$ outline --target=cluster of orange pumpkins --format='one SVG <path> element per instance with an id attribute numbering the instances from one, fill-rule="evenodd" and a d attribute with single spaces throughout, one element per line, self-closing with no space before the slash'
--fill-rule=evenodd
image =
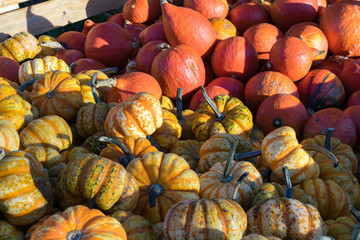
<path id="1" fill-rule="evenodd" d="M 7 240 L 154 239 L 164 240 L 201 239 L 217 240 L 281 239 L 338 240 L 357 239 L 360 229 L 360 186 L 357 178 L 360 144 L 360 70 L 360 37 L 355 23 L 360 22 L 360 5 L 357 1 L 293 0 L 260 1 L 256 0 L 186 0 L 182 1 L 152 0 L 129 0 L 124 5 L 123 12 L 110 17 L 107 22 L 97 24 L 87 19 L 81 32 L 68 31 L 55 38 L 44 35 L 37 38 L 26 32 L 18 33 L 0 43 L 0 240 Z"/>

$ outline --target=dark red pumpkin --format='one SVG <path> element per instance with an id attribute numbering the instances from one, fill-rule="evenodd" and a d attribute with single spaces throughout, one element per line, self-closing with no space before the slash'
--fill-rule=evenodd
<path id="1" fill-rule="evenodd" d="M 346 61 L 346 57 L 341 56 L 337 55 L 331 55 L 320 62 L 320 63 L 317 67 L 317 69 L 326 69 L 330 71 L 340 78 L 343 67 L 343 63 L 345 59 Z"/>
<path id="2" fill-rule="evenodd" d="M 360 90 L 355 92 L 349 97 L 347 104 L 347 107 L 355 106 L 360 105 Z"/>
<path id="3" fill-rule="evenodd" d="M 269 134 L 271 132 L 275 129 L 284 126 L 289 126 L 293 128 L 300 139 L 304 126 L 308 120 L 308 116 L 307 111 L 305 107 L 298 98 L 292 95 L 284 94 L 276 94 L 269 97 L 262 102 L 257 112 L 256 117 L 256 126 L 263 131 L 265 135 Z"/>
<path id="4" fill-rule="evenodd" d="M 151 67 L 153 62 L 155 58 L 162 50 L 166 50 L 165 42 L 159 40 L 155 40 L 147 43 L 139 49 L 139 50 L 135 59 L 136 67 L 135 67 L 137 71 L 140 71 L 146 73 L 151 74 Z M 167 44 L 168 48 L 170 48 L 171 47 Z"/>
<path id="5" fill-rule="evenodd" d="M 349 116 L 341 110 L 336 108 L 327 108 L 321 110 L 317 112 L 312 116 L 310 118 L 306 124 L 304 128 L 304 139 L 313 137 L 322 133 L 329 128 L 333 128 L 334 130 L 332 136 L 339 139 L 344 143 L 348 144 L 349 146 L 354 147 L 357 138 L 355 125 Z"/>
<path id="6" fill-rule="evenodd" d="M 269 60 L 269 55 L 271 48 L 274 44 L 278 40 L 283 37 L 283 33 L 275 26 L 271 24 L 267 23 L 261 23 L 259 24 L 253 25 L 253 26 L 249 28 L 244 32 L 243 37 L 247 39 L 255 48 L 257 52 L 260 61 L 264 62 Z"/>
<path id="7" fill-rule="evenodd" d="M 146 28 L 140 33 L 139 38 L 140 41 L 142 46 L 151 41 L 159 40 L 162 41 L 167 42 L 167 39 L 165 33 L 164 27 L 162 22 L 160 22 L 153 24 Z"/>
<path id="8" fill-rule="evenodd" d="M 191 96 L 205 83 L 205 70 L 203 62 L 197 51 L 186 45 L 178 45 L 178 46 L 170 48 L 158 54 L 154 60 L 151 69 L 151 74 L 159 83 L 163 92 L 163 94 L 172 99 L 176 99 L 177 91 L 178 88 L 183 88 L 183 100 L 186 101 L 190 100 Z"/>
<path id="9" fill-rule="evenodd" d="M 85 58 L 85 55 L 80 51 L 73 49 L 65 50 L 67 49 L 63 49 L 57 52 L 56 51 L 55 57 L 56 57 L 65 61 L 65 62 L 69 67 L 71 64 L 71 63 L 75 62 L 80 59 L 83 58 Z"/>
<path id="10" fill-rule="evenodd" d="M 210 61 L 203 59 L 203 61 L 205 69 L 205 85 L 207 85 L 213 80 L 217 77 L 216 76 L 212 68 L 211 63 Z"/>
<path id="11" fill-rule="evenodd" d="M 143 23 L 145 22 L 154 20 L 158 18 L 161 14 L 160 4 L 160 0 L 130 0 L 125 3 L 125 4 L 123 8 L 123 16 L 125 20 L 128 20 L 133 23 Z"/>
<path id="12" fill-rule="evenodd" d="M 215 96 L 223 94 L 228 95 L 231 97 L 233 97 L 228 90 L 222 87 L 218 86 L 208 86 L 204 88 L 211 99 L 215 98 Z M 194 111 L 196 111 L 199 107 L 201 103 L 205 101 L 205 99 L 200 89 L 192 96 L 190 103 L 189 108 Z"/>
<path id="13" fill-rule="evenodd" d="M 357 139 L 356 144 L 357 147 L 360 151 L 360 105 L 356 106 L 353 106 L 349 107 L 343 111 L 350 117 L 350 118 L 353 122 L 355 126 L 356 130 Z"/>
<path id="14" fill-rule="evenodd" d="M 73 74 L 76 74 L 82 71 L 87 70 L 94 70 L 107 68 L 102 63 L 94 59 L 88 58 L 82 58 L 74 62 L 75 64 L 75 65 L 72 71 Z"/>
<path id="15" fill-rule="evenodd" d="M 124 29 L 129 35 L 131 40 L 133 41 L 137 41 L 139 40 L 139 36 L 142 31 L 148 27 L 147 25 L 139 23 L 131 23 L 130 21 L 126 20 L 124 24 Z"/>
<path id="16" fill-rule="evenodd" d="M 235 77 L 244 82 L 248 82 L 246 81 L 256 74 L 259 65 L 259 61 L 256 50 L 252 44 L 243 37 L 237 36 L 220 41 L 216 46 L 211 56 L 211 61 L 214 72 L 218 77 L 225 76 L 231 77 Z"/>
<path id="17" fill-rule="evenodd" d="M 0 56 L 0 76 L 17 83 L 19 84 L 18 73 L 20 66 L 20 65 L 18 62 L 11 58 L 4 56 Z"/>
<path id="18" fill-rule="evenodd" d="M 63 42 L 67 44 L 70 48 L 70 49 L 74 49 L 83 52 L 81 53 L 85 53 L 84 48 L 86 37 L 85 35 L 80 32 L 74 31 L 67 31 L 58 36 L 56 39 L 59 42 Z"/>
<path id="19" fill-rule="evenodd" d="M 114 15 L 108 18 L 109 19 L 105 22 L 112 22 L 116 23 L 122 27 L 124 27 L 125 20 L 123 14 L 124 13 L 118 13 Z"/>
<path id="20" fill-rule="evenodd" d="M 229 91 L 229 95 L 233 97 L 235 97 L 241 100 L 242 101 L 244 101 L 244 84 L 240 81 L 234 78 L 228 77 L 218 77 L 210 82 L 207 86 L 209 87 L 212 86 L 219 86 Z"/>
<path id="21" fill-rule="evenodd" d="M 183 6 L 187 8 L 191 8 L 200 13 L 207 19 L 216 18 L 214 17 L 225 18 L 228 14 L 229 10 L 229 6 L 226 0 L 184 0 L 184 2 Z"/>
<path id="22" fill-rule="evenodd" d="M 299 94 L 296 86 L 294 82 L 289 78 L 285 75 L 281 73 L 273 71 L 264 71 L 266 72 L 261 72 L 252 77 L 245 86 L 245 90 L 244 94 L 246 102 L 246 106 L 254 113 L 256 113 L 260 105 L 264 100 L 270 96 L 277 94 L 290 94 L 298 98 L 299 98 Z"/>
<path id="23" fill-rule="evenodd" d="M 216 39 L 216 33 L 208 19 L 206 18 L 198 12 L 192 9 L 180 7 L 178 7 L 169 3 L 165 0 L 161 0 L 162 18 L 164 26 L 165 33 L 168 40 L 171 46 L 176 46 L 182 44 L 188 45 L 195 49 L 201 57 L 205 57 L 210 54 L 215 43 Z"/>
<path id="24" fill-rule="evenodd" d="M 345 103 L 345 90 L 343 85 L 339 78 L 334 74 L 328 70 L 322 69 L 316 69 L 310 71 L 303 79 L 296 84 L 299 92 L 301 101 L 303 102 L 307 109 L 311 109 L 315 112 L 322 109 L 331 107 L 340 108 L 344 107 Z"/>
<path id="25" fill-rule="evenodd" d="M 86 36 L 91 29 L 97 25 L 97 23 L 94 23 L 92 20 L 88 19 L 84 22 L 84 25 L 81 33 L 85 35 Z"/>
<path id="26" fill-rule="evenodd" d="M 348 59 L 343 62 L 343 70 L 341 73 L 340 78 L 343 83 L 346 90 L 347 95 L 349 96 L 353 93 L 359 90 L 360 90 L 360 59 Z"/>
<path id="27" fill-rule="evenodd" d="M 269 21 L 269 15 L 267 11 L 260 4 L 254 3 L 250 2 L 252 3 L 246 3 L 240 4 L 235 7 L 231 10 L 229 15 L 229 19 L 235 26 L 239 34 L 242 35 L 247 29 L 256 24 L 263 23 L 265 23 Z"/>

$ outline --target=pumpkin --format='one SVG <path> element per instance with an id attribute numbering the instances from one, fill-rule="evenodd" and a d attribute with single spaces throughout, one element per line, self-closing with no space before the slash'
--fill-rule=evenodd
<path id="1" fill-rule="evenodd" d="M 344 143 L 348 144 L 351 148 L 355 145 L 356 141 L 356 129 L 354 124 L 350 117 L 345 113 L 339 109 L 335 108 L 327 108 L 321 110 L 317 112 L 312 116 L 310 117 L 303 130 L 304 134 L 304 139 L 313 137 L 320 134 L 325 130 L 329 128 L 334 128 L 333 136 L 339 139 Z"/>
<path id="2" fill-rule="evenodd" d="M 112 217 L 116 219 L 120 222 L 126 233 L 127 237 L 128 240 L 136 240 L 141 239 L 152 240 L 156 240 L 154 232 L 151 225 L 148 220 L 147 220 L 143 217 L 139 215 L 135 215 L 135 214 L 129 211 L 117 211 L 112 214 Z"/>
<path id="3" fill-rule="evenodd" d="M 217 77 L 221 76 L 234 77 L 246 83 L 253 75 L 255 75 L 258 69 L 259 61 L 256 50 L 252 44 L 243 37 L 236 36 L 225 39 L 219 42 L 214 49 L 211 56 L 211 60 L 212 68 Z"/>
<path id="4" fill-rule="evenodd" d="M 25 32 L 20 32 L 11 37 L 0 43 L 0 56 L 4 56 L 9 57 L 17 61 L 17 62 L 21 62 L 27 59 L 31 59 L 35 57 L 41 50 L 41 48 L 38 44 L 37 40 L 34 36 L 29 33 Z"/>
<path id="5" fill-rule="evenodd" d="M 138 39 L 141 32 L 143 30 L 148 27 L 148 25 L 140 23 L 132 23 L 131 21 L 127 20 L 125 20 L 123 29 L 130 35 L 130 39 L 134 40 L 133 41 L 133 44 L 140 45 L 140 41 Z"/>
<path id="6" fill-rule="evenodd" d="M 98 69 L 102 69 L 106 68 L 106 66 L 100 62 L 94 59 L 88 58 L 81 58 L 74 62 L 73 67 L 71 72 L 74 74 L 76 74 L 83 71 L 88 70 Z"/>
<path id="7" fill-rule="evenodd" d="M 123 16 L 125 20 L 128 20 L 133 23 L 142 23 L 154 20 L 158 18 L 161 14 L 161 10 L 159 4 L 160 0 L 149 0 L 151 1 L 143 0 L 131 0 L 127 2 L 126 2 L 123 8 Z"/>
<path id="8" fill-rule="evenodd" d="M 132 210 L 135 208 L 139 194 L 139 190 L 135 180 L 131 174 L 130 174 L 119 164 L 106 158 L 100 157 L 94 154 L 84 154 L 83 156 L 72 161 L 67 165 L 62 174 L 59 184 L 62 191 L 67 191 L 79 199 L 86 199 L 91 200 L 92 204 L 96 204 L 101 210 L 105 210 L 111 213 L 117 210 Z"/>
<path id="9" fill-rule="evenodd" d="M 359 105 L 360 105 L 360 90 L 358 91 L 357 91 L 352 94 L 351 95 L 348 100 L 347 102 L 347 106 L 348 108 L 352 106 Z"/>
<path id="10" fill-rule="evenodd" d="M 275 26 L 271 24 L 267 23 L 259 23 L 250 27 L 244 32 L 242 36 L 248 40 L 254 47 L 257 52 L 260 62 L 264 62 L 269 60 L 269 55 L 271 48 L 276 41 L 283 37 L 283 33 Z"/>
<path id="11" fill-rule="evenodd" d="M 76 79 L 71 77 L 71 75 L 65 72 L 57 71 L 50 71 L 45 73 L 41 78 L 34 83 L 33 89 L 31 92 L 31 96 L 32 104 L 40 110 L 40 116 L 53 115 L 57 115 L 67 120 L 75 118 L 78 110 L 79 110 L 83 102 L 83 98 L 81 94 L 81 87 L 79 81 Z"/>
<path id="12" fill-rule="evenodd" d="M 114 22 L 121 26 L 122 27 L 124 26 L 125 20 L 123 16 L 123 13 L 117 13 L 111 16 L 107 19 L 107 22 Z M 90 20 L 91 22 L 89 24 L 91 28 L 93 25 L 92 21 Z M 85 25 L 86 21 L 84 24 L 84 27 L 85 29 Z M 86 28 L 88 27 L 87 25 Z M 86 32 L 86 29 L 85 30 Z"/>
<path id="13" fill-rule="evenodd" d="M 142 31 L 141 32 L 139 36 L 139 41 L 141 42 L 141 46 L 143 46 L 149 42 L 152 41 L 158 41 L 167 42 L 167 39 L 165 33 L 164 26 L 162 22 L 158 22 L 149 26 Z"/>
<path id="14" fill-rule="evenodd" d="M 228 90 L 220 86 L 213 85 L 211 86 L 207 86 L 204 88 L 207 93 L 209 97 L 209 98 L 213 98 L 217 96 L 218 95 L 227 95 L 231 97 L 233 97 L 232 96 Z M 196 111 L 199 107 L 201 103 L 205 101 L 205 99 L 202 93 L 201 89 L 199 89 L 192 97 L 190 103 L 189 108 L 194 111 Z"/>
<path id="15" fill-rule="evenodd" d="M 20 143 L 20 138 L 18 133 L 13 124 L 8 120 L 2 117 L 0 117 L 0 149 L 7 153 L 11 151 L 15 151 L 19 149 Z"/>
<path id="16" fill-rule="evenodd" d="M 245 87 L 243 83 L 240 81 L 234 78 L 228 77 L 219 77 L 212 80 L 211 81 L 207 86 L 207 87 L 214 86 L 218 86 L 223 88 L 229 91 L 229 96 L 232 96 L 237 98 L 244 102 L 245 98 L 244 97 L 244 91 Z"/>
<path id="17" fill-rule="evenodd" d="M 45 214 L 49 213 L 52 208 L 52 200 L 51 187 L 48 175 L 38 160 L 32 155 L 22 151 L 12 151 L 3 156 L 0 162 L 1 189 L 2 189 L 0 197 L 0 208 L 7 220 L 12 224 L 19 226 L 27 225 L 33 223 Z"/>
<path id="18" fill-rule="evenodd" d="M 299 93 L 297 88 L 294 82 L 289 78 L 285 75 L 279 72 L 271 71 L 265 71 L 259 73 L 255 75 L 249 80 L 245 86 L 244 96 L 246 100 L 246 106 L 254 113 L 256 113 L 259 107 L 264 100 L 269 97 L 273 95 L 282 93 L 285 94 L 290 94 L 298 98 L 299 98 Z"/>
<path id="19" fill-rule="evenodd" d="M 330 71 L 340 78 L 342 70 L 343 70 L 343 62 L 348 58 L 344 56 L 335 55 L 331 55 L 320 62 L 319 66 L 317 66 L 317 69 L 326 69 Z"/>
<path id="20" fill-rule="evenodd" d="M 96 154 L 100 154 L 101 151 L 108 146 L 108 144 L 103 142 L 100 142 L 99 139 L 100 137 L 105 136 L 106 136 L 106 133 L 104 132 L 99 132 L 89 137 L 83 142 L 82 147 L 86 149 L 91 152 L 95 153 Z"/>
<path id="21" fill-rule="evenodd" d="M 360 148 L 360 114 L 360 106 L 352 106 L 350 107 L 349 107 L 344 111 L 351 119 L 354 123 L 356 130 L 357 138 L 356 147 Z"/>
<path id="22" fill-rule="evenodd" d="M 188 101 L 193 94 L 198 90 L 200 86 L 205 84 L 205 70 L 204 65 L 200 56 L 193 47 L 190 47 L 182 44 L 169 48 L 166 46 L 162 46 L 167 50 L 161 51 L 154 59 L 151 68 L 151 74 L 159 83 L 164 95 L 165 95 L 172 99 L 176 99 L 177 89 L 179 88 L 183 88 L 183 97 L 185 101 Z"/>
<path id="23" fill-rule="evenodd" d="M 158 127 L 159 129 L 163 123 L 161 105 L 159 100 L 153 94 L 145 92 L 141 92 L 133 95 L 121 104 L 116 105 L 110 110 L 105 121 L 105 130 L 108 136 L 112 137 L 116 137 L 133 136 L 136 138 L 141 137 L 145 138 L 147 134 L 148 136 L 154 133 Z"/>
<path id="24" fill-rule="evenodd" d="M 48 46 L 43 46 L 42 43 L 51 43 L 56 42 L 58 41 L 54 38 L 48 35 L 42 35 L 38 37 L 38 41 L 41 48 L 41 51 L 35 56 L 38 58 L 43 58 L 47 56 L 56 56 L 54 55 L 58 52 L 53 48 Z"/>
<path id="25" fill-rule="evenodd" d="M 238 33 L 236 28 L 233 23 L 228 20 L 224 18 L 218 17 L 213 17 L 215 18 L 210 18 L 209 20 L 216 33 L 216 38 L 218 43 L 221 40 L 227 39 L 227 38 L 236 36 Z"/>
<path id="26" fill-rule="evenodd" d="M 217 95 L 213 100 L 208 97 L 204 88 L 201 89 L 206 101 L 203 102 L 196 111 L 194 119 L 192 123 L 192 129 L 197 140 L 204 141 L 218 133 L 229 133 L 241 136 L 247 138 L 250 134 L 253 127 L 252 116 L 250 111 L 240 100 L 235 97 L 231 98 L 227 95 Z"/>
<path id="27" fill-rule="evenodd" d="M 11 95 L 0 100 L 0 116 L 10 121 L 14 126 L 17 131 L 21 130 L 25 125 L 26 124 L 25 120 L 26 112 L 27 111 L 25 102 L 22 97 L 19 97 L 21 96 L 14 94 L 16 95 Z"/>
<path id="28" fill-rule="evenodd" d="M 161 51 L 165 50 L 165 48 L 163 48 L 165 44 L 167 45 L 164 41 L 160 40 L 155 40 L 147 43 L 142 46 L 139 50 L 137 54 L 135 59 L 136 67 L 136 71 L 143 72 L 149 74 L 151 74 L 151 70 L 152 64 L 155 58 Z"/>
<path id="29" fill-rule="evenodd" d="M 68 49 L 70 50 L 65 49 L 61 49 L 63 50 L 58 51 L 55 55 L 57 58 L 62 60 L 69 66 L 74 62 L 75 62 L 80 59 L 85 58 L 85 55 L 81 52 L 77 50 L 73 49 Z"/>
<path id="30" fill-rule="evenodd" d="M 140 214 L 153 224 L 164 220 L 166 212 L 170 209 L 171 206 L 180 201 L 191 199 L 198 199 L 198 194 L 200 186 L 199 180 L 195 172 L 191 170 L 186 160 L 173 153 L 164 154 L 163 152 L 156 151 L 147 153 L 141 158 L 132 159 L 129 164 L 126 170 L 134 176 L 139 186 L 139 200 L 134 211 L 135 214 Z"/>
<path id="31" fill-rule="evenodd" d="M 218 199 L 199 199 L 182 201 L 172 206 L 166 215 L 163 225 L 164 236 L 171 240 L 182 238 L 187 240 L 192 239 L 227 240 L 236 240 L 241 239 L 245 232 L 247 224 L 247 219 L 244 210 L 235 202 L 231 200 L 216 198 Z"/>
<path id="32" fill-rule="evenodd" d="M 84 50 L 84 46 L 86 39 L 86 35 L 76 31 L 66 31 L 58 36 L 56 39 L 56 41 L 60 42 L 64 42 L 70 49 L 74 49 L 79 51 L 83 53 L 85 53 Z"/>
<path id="33" fill-rule="evenodd" d="M 207 19 L 215 18 L 216 17 L 221 18 L 225 18 L 228 14 L 229 10 L 229 6 L 226 0 L 213 0 L 209 1 L 193 0 L 184 0 L 183 6 L 187 8 L 193 9 L 198 12 L 200 13 Z"/>
<path id="34" fill-rule="evenodd" d="M 160 99 L 161 104 L 161 108 L 172 111 L 173 110 L 175 109 L 175 105 L 171 99 L 164 95 L 162 95 Z"/>
<path id="35" fill-rule="evenodd" d="M 322 69 L 316 69 L 308 72 L 308 74 L 301 80 L 297 84 L 298 89 L 300 94 L 300 98 L 302 102 L 303 102 L 307 109 L 310 109 L 315 112 L 325 108 L 333 107 L 336 108 L 342 108 L 345 104 L 345 90 L 343 85 L 340 79 L 333 73 L 328 70 Z"/>
<path id="36" fill-rule="evenodd" d="M 348 59 L 343 62 L 343 69 L 341 73 L 340 78 L 341 80 L 344 85 L 347 95 L 349 96 L 360 89 L 360 84 L 358 80 L 359 76 L 358 70 L 360 65 L 360 61 L 357 59 Z"/>
<path id="37" fill-rule="evenodd" d="M 19 83 L 18 72 L 18 71 L 20 67 L 19 63 L 13 59 L 9 57 L 4 56 L 0 56 L 0 77 L 8 79 L 14 82 Z"/>
<path id="38" fill-rule="evenodd" d="M 350 240 L 353 232 L 357 224 L 357 221 L 355 217 L 351 215 L 346 216 L 340 217 L 334 220 L 326 220 L 325 222 L 327 226 L 328 232 L 327 234 L 332 237 L 338 240 L 342 239 L 346 240 Z"/>
<path id="39" fill-rule="evenodd" d="M 54 115 L 51 115 L 43 117 L 34 120 L 25 127 L 20 133 L 20 138 L 21 146 L 24 148 L 37 145 L 38 146 L 49 147 L 54 149 L 59 152 L 60 151 L 66 149 L 71 146 L 72 140 L 72 133 L 69 126 L 65 120 L 58 116 Z"/>
<path id="40" fill-rule="evenodd" d="M 65 164 L 67 164 L 74 159 L 78 158 L 85 154 L 89 153 L 89 149 L 88 151 L 86 148 L 79 146 L 73 146 L 65 150 L 60 153 Z"/>
<path id="41" fill-rule="evenodd" d="M 16 240 L 19 238 L 14 237 L 16 236 L 8 235 L 0 235 L 0 240 Z"/>
<path id="42" fill-rule="evenodd" d="M 316 66 L 327 56 L 328 48 L 328 41 L 325 35 L 318 27 L 318 25 L 312 22 L 301 22 L 290 27 L 284 36 L 288 36 L 297 37 L 304 41 L 309 47 L 314 48 L 319 52 L 318 56 L 314 57 L 312 65 Z"/>
<path id="43" fill-rule="evenodd" d="M 166 240 L 162 227 L 163 227 L 163 222 L 159 222 L 159 223 L 154 224 L 152 227 L 157 240 Z"/>
<path id="44" fill-rule="evenodd" d="M 39 239 L 48 240 L 57 238 L 66 239 L 66 240 L 86 238 L 91 239 L 91 238 L 96 239 L 108 238 L 120 240 L 127 240 L 126 234 L 120 222 L 114 218 L 109 216 L 105 216 L 102 212 L 96 209 L 90 209 L 81 205 L 76 206 L 67 208 L 65 211 L 55 214 L 50 217 L 41 225 L 37 228 L 35 230 L 31 236 L 30 240 L 34 240 Z"/>
<path id="45" fill-rule="evenodd" d="M 191 169 L 197 172 L 198 172 L 199 154 L 200 148 L 202 144 L 202 142 L 198 142 L 197 140 L 180 140 L 175 143 L 171 148 L 169 152 L 172 153 L 176 154 L 185 159 L 188 163 Z"/>
<path id="46" fill-rule="evenodd" d="M 15 240 L 22 240 L 24 237 L 24 235 L 22 231 L 18 229 L 13 225 L 4 220 L 0 220 L 0 236 L 8 235 L 16 237 L 15 238 Z"/>
<path id="47" fill-rule="evenodd" d="M 279 240 L 281 239 L 273 236 L 262 236 L 261 234 L 253 233 L 255 234 L 250 234 L 243 237 L 242 240 Z"/>
<path id="48" fill-rule="evenodd" d="M 328 41 L 329 45 L 329 49 L 333 54 L 347 56 L 352 57 L 356 57 L 360 55 L 360 48 L 358 44 L 359 34 L 356 27 L 352 23 L 360 21 L 359 13 L 360 11 L 360 7 L 357 2 L 345 1 L 341 1 L 335 3 L 330 6 L 326 7 L 322 12 L 320 16 L 319 24 L 320 28 L 324 33 Z"/>

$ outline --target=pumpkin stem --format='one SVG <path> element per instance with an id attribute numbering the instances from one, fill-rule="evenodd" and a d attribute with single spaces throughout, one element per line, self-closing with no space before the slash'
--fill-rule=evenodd
<path id="1" fill-rule="evenodd" d="M 111 68 L 100 69 L 97 71 L 100 71 L 107 75 L 107 76 L 111 76 L 110 75 L 118 73 L 118 69 L 117 67 L 113 67 Z"/>
<path id="2" fill-rule="evenodd" d="M 68 233 L 66 237 L 66 240 L 80 240 L 82 238 L 82 234 L 81 231 L 77 230 L 75 230 L 68 232 Z"/>
<path id="3" fill-rule="evenodd" d="M 353 240 L 359 240 L 360 238 L 360 213 L 352 206 L 350 206 L 350 211 L 355 217 L 357 219 L 358 223 L 353 231 L 350 239 Z"/>
<path id="4" fill-rule="evenodd" d="M 230 172 L 231 168 L 232 168 L 233 162 L 234 157 L 237 146 L 237 142 L 235 141 L 233 142 L 232 142 L 230 150 L 226 163 L 223 174 L 221 181 L 221 182 L 226 183 L 231 181 L 235 178 L 234 177 Z"/>
<path id="5" fill-rule="evenodd" d="M 119 158 L 119 161 L 126 169 L 129 164 L 129 161 L 127 160 L 125 156 L 123 156 Z"/>
<path id="6" fill-rule="evenodd" d="M 95 85 L 95 88 L 106 87 L 111 88 L 116 86 L 117 80 L 118 79 L 113 78 L 109 78 L 104 80 L 98 81 L 96 81 L 94 85 Z"/>
<path id="7" fill-rule="evenodd" d="M 131 61 L 127 64 L 126 68 L 125 73 L 128 73 L 136 71 L 136 63 L 135 61 Z"/>
<path id="8" fill-rule="evenodd" d="M 261 150 L 255 150 L 257 151 L 252 151 L 243 153 L 239 153 L 235 154 L 234 159 L 235 161 L 239 161 L 245 159 L 258 156 L 263 154 Z"/>
<path id="9" fill-rule="evenodd" d="M 5 155 L 5 151 L 2 149 L 0 149 L 0 162 L 1 160 Z"/>
<path id="10" fill-rule="evenodd" d="M 96 71 L 91 77 L 91 91 L 96 104 L 101 102 L 100 98 L 99 97 L 95 88 L 95 82 L 96 78 L 98 75 L 98 74 Z"/>
<path id="11" fill-rule="evenodd" d="M 282 125 L 282 120 L 279 118 L 275 118 L 273 121 L 273 126 L 277 128 L 281 127 Z"/>
<path id="12" fill-rule="evenodd" d="M 360 215 L 359 211 L 357 211 L 351 204 L 350 209 L 350 211 L 354 216 L 357 220 L 359 223 L 360 221 Z"/>
<path id="13" fill-rule="evenodd" d="M 96 206 L 96 204 L 94 200 L 93 199 L 89 199 L 88 201 L 89 209 L 94 209 Z"/>
<path id="14" fill-rule="evenodd" d="M 51 90 L 47 92 L 46 95 L 47 98 L 52 98 L 54 95 L 54 91 Z"/>
<path id="15" fill-rule="evenodd" d="M 137 38 L 134 38 L 134 41 L 132 43 L 132 48 L 135 50 L 139 49 L 141 47 L 141 43 L 138 39 L 137 41 Z"/>
<path id="16" fill-rule="evenodd" d="M 324 131 L 325 137 L 325 147 L 324 145 L 325 149 L 327 149 L 329 151 L 331 151 L 331 137 L 332 133 L 334 130 L 333 128 L 329 128 Z"/>
<path id="17" fill-rule="evenodd" d="M 160 0 L 160 3 L 161 5 L 164 4 L 169 2 L 166 0 Z"/>
<path id="18" fill-rule="evenodd" d="M 159 151 L 163 152 L 163 150 L 156 142 L 152 137 L 153 136 L 147 135 L 146 138 L 147 139 L 149 140 L 152 146 L 156 147 Z"/>
<path id="19" fill-rule="evenodd" d="M 64 49 L 64 47 L 61 43 L 54 41 L 45 41 L 47 42 L 43 42 L 39 43 L 39 46 L 43 47 L 47 47 L 52 49 L 56 51 L 62 51 L 60 50 Z"/>
<path id="20" fill-rule="evenodd" d="M 261 174 L 262 178 L 267 180 L 267 182 L 271 182 L 271 170 L 270 168 L 266 168 Z"/>
<path id="21" fill-rule="evenodd" d="M 208 95 L 204 87 L 202 85 L 201 87 L 201 91 L 205 99 L 205 100 L 209 105 L 215 114 L 216 115 L 215 120 L 216 121 L 222 121 L 225 117 L 225 115 L 219 111 L 219 110 L 213 101 Z"/>
<path id="22" fill-rule="evenodd" d="M 26 90 L 26 88 L 34 84 L 37 80 L 41 78 L 42 77 L 38 77 L 33 79 L 32 79 L 26 82 L 17 88 L 17 91 L 22 92 L 25 90 Z"/>
<path id="23" fill-rule="evenodd" d="M 285 182 L 285 198 L 292 198 L 293 196 L 292 185 L 291 180 L 289 174 L 288 168 L 289 167 L 285 166 L 282 168 Z"/>
<path id="24" fill-rule="evenodd" d="M 105 136 L 102 136 L 98 138 L 98 141 L 108 143 L 112 143 L 119 147 L 121 150 L 125 155 L 126 160 L 130 161 L 135 158 L 130 152 L 127 148 L 122 142 L 117 139 Z"/>
<path id="25" fill-rule="evenodd" d="M 69 69 L 70 73 L 71 73 L 76 65 L 75 62 L 72 62 L 69 67 Z"/>
<path id="26" fill-rule="evenodd" d="M 316 50 L 318 51 L 318 55 L 321 55 L 325 53 L 325 50 L 319 51 L 320 50 Z"/>
<path id="27" fill-rule="evenodd" d="M 270 70 L 273 69 L 273 63 L 272 62 L 268 62 L 267 64 L 266 62 L 266 68 Z"/>
<path id="28" fill-rule="evenodd" d="M 176 108 L 177 108 L 176 115 L 179 123 L 180 122 L 185 122 L 185 120 L 183 116 L 183 111 L 182 96 L 183 88 L 178 88 L 177 91 Z"/>
<path id="29" fill-rule="evenodd" d="M 233 192 L 232 199 L 234 201 L 236 200 L 236 196 L 239 188 L 242 182 L 249 174 L 249 172 L 245 172 L 245 173 L 241 175 L 237 181 Z"/>
<path id="30" fill-rule="evenodd" d="M 327 156 L 333 161 L 333 166 L 336 167 L 339 165 L 338 159 L 336 157 L 333 153 L 326 149 L 322 147 L 315 145 L 306 145 L 304 146 L 300 146 L 306 151 L 316 151 L 326 155 Z"/>
<path id="31" fill-rule="evenodd" d="M 161 52 L 167 50 L 171 47 L 169 44 L 165 43 L 161 43 L 157 45 L 157 49 Z"/>
<path id="32" fill-rule="evenodd" d="M 157 183 L 151 185 L 148 192 L 149 194 L 149 204 L 150 208 L 155 207 L 156 203 L 156 197 L 158 197 L 162 195 L 163 191 L 163 187 Z"/>

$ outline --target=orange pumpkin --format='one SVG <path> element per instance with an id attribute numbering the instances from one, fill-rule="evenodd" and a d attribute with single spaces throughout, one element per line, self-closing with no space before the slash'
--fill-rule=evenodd
<path id="1" fill-rule="evenodd" d="M 25 125 L 26 123 L 25 119 L 26 113 L 26 106 L 25 102 L 21 96 L 15 94 L 4 98 L 4 99 L 0 100 L 0 116 L 10 121 L 14 126 L 17 131 L 21 130 Z"/>
<path id="2" fill-rule="evenodd" d="M 61 152 L 61 155 L 65 164 L 67 164 L 72 160 L 77 158 L 89 152 L 90 151 L 85 148 L 80 146 L 73 146 Z"/>
<path id="3" fill-rule="evenodd" d="M 357 221 L 355 217 L 351 215 L 346 216 L 340 217 L 335 220 L 326 220 L 325 222 L 327 226 L 328 232 L 327 234 L 332 237 L 338 240 L 343 239 L 351 239 L 351 236 L 358 222 Z"/>
<path id="4" fill-rule="evenodd" d="M 19 135 L 17 131 L 12 123 L 6 119 L 0 116 L 0 149 L 4 151 L 6 153 L 12 151 L 18 150 L 20 145 L 20 140 Z"/>
<path id="5" fill-rule="evenodd" d="M 238 35 L 237 29 L 236 28 L 233 23 L 228 20 L 224 18 L 219 17 L 215 17 L 209 19 L 216 33 L 216 37 L 217 41 L 223 40 L 228 38 L 231 37 Z"/>
<path id="6" fill-rule="evenodd" d="M 0 236 L 6 235 L 10 235 L 15 237 L 15 240 L 20 240 L 24 239 L 24 233 L 20 230 L 18 229 L 13 225 L 4 220 L 0 220 Z"/>

